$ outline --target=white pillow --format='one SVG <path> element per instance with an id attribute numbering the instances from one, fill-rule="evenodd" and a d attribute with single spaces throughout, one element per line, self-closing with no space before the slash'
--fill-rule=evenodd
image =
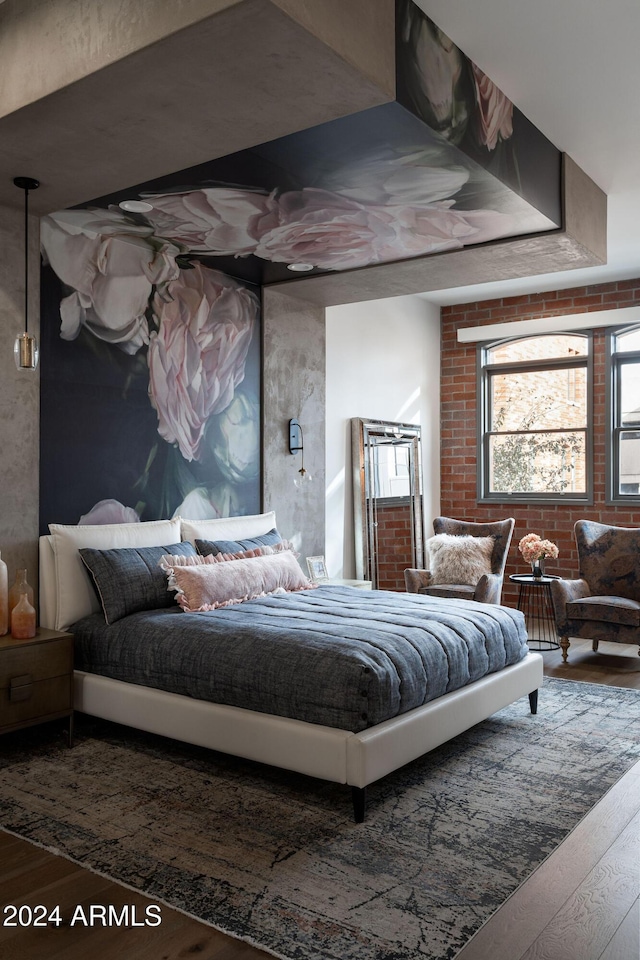
<path id="1" fill-rule="evenodd" d="M 494 537 L 478 537 L 463 535 L 438 534 L 426 542 L 429 558 L 429 570 L 434 584 L 455 584 L 476 586 L 482 575 L 491 573 L 491 560 L 495 542 Z"/>
<path id="2" fill-rule="evenodd" d="M 257 515 L 201 520 L 195 520 L 181 519 L 181 540 L 189 540 L 194 543 L 195 539 L 210 540 L 236 540 L 266 534 L 276 526 L 275 511 Z"/>
<path id="3" fill-rule="evenodd" d="M 72 624 L 83 617 L 100 610 L 99 602 L 79 553 L 79 548 L 114 549 L 128 547 L 144 547 L 163 546 L 180 540 L 180 517 L 172 520 L 163 520 L 133 523 L 95 525 L 72 525 L 50 524 L 51 543 L 55 556 L 55 578 L 56 606 L 55 629 L 66 630 Z"/>

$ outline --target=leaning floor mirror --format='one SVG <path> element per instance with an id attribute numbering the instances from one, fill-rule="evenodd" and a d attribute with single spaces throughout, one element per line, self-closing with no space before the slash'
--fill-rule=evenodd
<path id="1" fill-rule="evenodd" d="M 404 568 L 424 568 L 424 525 L 422 504 L 421 439 L 420 425 L 352 418 L 352 440 L 356 577 L 371 581 L 373 589 L 404 590 Z"/>

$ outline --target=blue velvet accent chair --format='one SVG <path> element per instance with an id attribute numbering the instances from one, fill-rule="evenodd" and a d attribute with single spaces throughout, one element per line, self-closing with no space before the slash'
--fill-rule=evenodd
<path id="1" fill-rule="evenodd" d="M 473 600 L 486 603 L 500 604 L 507 556 L 513 533 L 515 521 L 512 517 L 502 521 L 488 522 L 472 522 L 443 517 L 434 518 L 433 525 L 435 535 L 444 533 L 455 536 L 494 537 L 495 543 L 491 557 L 491 573 L 482 575 L 480 579 L 475 585 L 463 584 L 434 584 L 429 570 L 408 569 L 404 570 L 406 591 L 438 597 Z"/>
<path id="2" fill-rule="evenodd" d="M 574 530 L 579 559 L 579 580 L 554 580 L 551 587 L 557 631 L 562 649 L 563 661 L 567 661 L 570 637 L 592 640 L 592 649 L 597 651 L 600 641 L 633 644 L 638 644 L 640 653 L 640 529 L 623 528 L 590 521 L 581 520 L 576 522 Z"/>

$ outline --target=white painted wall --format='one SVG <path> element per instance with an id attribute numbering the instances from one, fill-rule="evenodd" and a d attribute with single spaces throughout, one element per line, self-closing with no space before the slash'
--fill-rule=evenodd
<path id="1" fill-rule="evenodd" d="M 355 574 L 350 419 L 355 417 L 419 423 L 422 427 L 425 524 L 430 533 L 432 517 L 439 515 L 440 377 L 440 307 L 416 297 L 402 297 L 326 308 L 326 522 L 325 555 L 329 576 L 354 578 Z"/>

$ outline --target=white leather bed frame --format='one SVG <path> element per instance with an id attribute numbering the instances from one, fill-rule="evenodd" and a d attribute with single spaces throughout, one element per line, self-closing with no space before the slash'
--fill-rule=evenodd
<path id="1" fill-rule="evenodd" d="M 366 786 L 445 742 L 523 696 L 528 695 L 532 712 L 536 711 L 537 691 L 543 680 L 543 660 L 538 654 L 530 653 L 524 660 L 406 713 L 358 733 L 199 700 L 76 670 L 74 705 L 78 711 L 204 747 L 351 786 L 356 821 L 364 819 Z M 56 627 L 56 555 L 51 537 L 40 537 L 40 624 L 45 627 Z M 246 537 L 267 531 L 255 528 L 236 535 Z M 210 530 L 204 535 L 213 540 Z"/>

